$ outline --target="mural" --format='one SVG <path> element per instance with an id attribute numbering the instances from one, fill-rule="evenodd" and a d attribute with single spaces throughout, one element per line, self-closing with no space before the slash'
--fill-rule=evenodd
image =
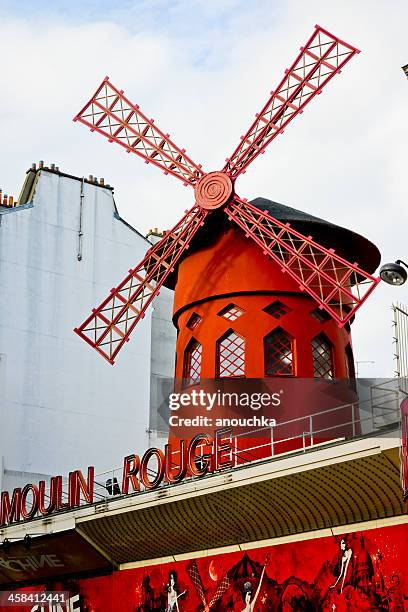
<path id="1" fill-rule="evenodd" d="M 71 602 L 55 608 L 37 606 L 0 608 L 6 612 L 99 612 L 111 610 L 117 612 L 229 612 L 260 612 L 323 611 L 338 612 L 371 611 L 403 612 L 408 609 L 408 565 L 406 558 L 408 539 L 408 525 L 397 526 L 273 546 L 173 563 L 134 569 L 92 578 L 54 582 L 43 585 L 42 589 L 70 591 Z"/>

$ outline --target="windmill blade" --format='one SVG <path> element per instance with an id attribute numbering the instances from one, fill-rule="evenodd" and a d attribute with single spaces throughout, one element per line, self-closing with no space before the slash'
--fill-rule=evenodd
<path id="1" fill-rule="evenodd" d="M 241 142 L 223 168 L 233 179 L 242 173 L 259 154 L 265 152 L 266 147 L 304 108 L 343 67 L 359 50 L 346 43 L 319 26 L 315 26 L 315 31 L 304 46 L 290 68 L 285 71 L 285 75 L 265 105 L 260 112 L 246 134 L 241 137 Z"/>
<path id="2" fill-rule="evenodd" d="M 310 236 L 306 237 L 290 227 L 289 223 L 283 223 L 269 215 L 267 211 L 263 212 L 246 201 L 236 197 L 224 209 L 229 219 L 237 224 L 245 233 L 246 237 L 251 237 L 261 248 L 264 254 L 270 257 L 281 266 L 282 272 L 287 272 L 299 285 L 299 289 L 306 292 L 342 326 L 351 318 L 381 280 L 361 269 L 357 264 L 349 262 L 336 254 L 333 249 L 328 249 L 315 242 Z"/>
<path id="3" fill-rule="evenodd" d="M 223 595 L 228 589 L 230 585 L 230 579 L 228 575 L 226 573 L 217 585 L 217 588 L 209 603 L 209 607 L 210 611 L 211 609 L 215 604 Z"/>
<path id="4" fill-rule="evenodd" d="M 163 239 L 148 251 L 145 257 L 140 264 L 130 271 L 128 275 L 117 288 L 111 290 L 110 294 L 91 314 L 79 328 L 75 328 L 75 332 L 94 348 L 112 364 L 117 354 L 130 335 L 139 320 L 144 317 L 145 312 L 150 303 L 158 294 L 160 288 L 170 273 L 174 272 L 174 266 L 188 247 L 191 240 L 203 223 L 208 213 L 195 205 L 173 229 L 166 233 Z"/>
<path id="5" fill-rule="evenodd" d="M 151 163 L 160 168 L 167 174 L 171 174 L 186 184 L 194 185 L 203 173 L 200 166 L 196 164 L 186 155 L 185 150 L 177 147 L 172 141 L 169 136 L 154 125 L 154 120 L 149 118 L 141 112 L 138 106 L 131 103 L 125 96 L 123 92 L 112 85 L 106 76 L 96 92 L 74 119 L 89 127 L 92 131 L 96 131 L 124 148 L 127 152 L 131 152 L 143 158 L 146 163 Z"/>
<path id="6" fill-rule="evenodd" d="M 197 594 L 201 601 L 205 610 L 208 608 L 203 584 L 199 570 L 195 559 L 193 559 L 187 567 L 187 571 L 190 577 L 190 578 L 196 589 Z"/>

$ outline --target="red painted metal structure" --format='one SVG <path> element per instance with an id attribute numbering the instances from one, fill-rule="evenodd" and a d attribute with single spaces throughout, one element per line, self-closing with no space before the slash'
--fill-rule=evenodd
<path id="1" fill-rule="evenodd" d="M 265 257 L 253 242 L 248 240 L 237 230 L 230 228 L 222 232 L 210 246 L 195 250 L 179 264 L 175 291 L 174 308 L 174 321 L 179 331 L 177 343 L 176 379 L 208 379 L 243 376 L 250 378 L 261 378 L 268 375 L 310 377 L 315 376 L 312 342 L 323 334 L 330 346 L 331 373 L 330 378 L 348 377 L 347 347 L 351 347 L 350 326 L 340 327 L 334 319 L 325 313 L 307 293 L 299 290 L 298 283 L 289 275 L 283 275 L 280 266 L 273 260 Z M 191 360 L 191 373 L 189 365 L 192 340 L 200 346 L 200 370 L 198 374 L 196 361 Z M 231 337 L 230 356 L 224 341 L 228 341 Z M 191 330 L 190 320 L 197 321 Z M 284 337 L 288 343 L 285 350 Z"/>
<path id="2" fill-rule="evenodd" d="M 165 233 L 164 238 L 148 251 L 147 255 L 91 314 L 75 331 L 112 364 L 115 358 L 163 284 L 167 284 L 177 271 L 179 278 L 176 289 L 175 307 L 184 300 L 183 271 L 191 268 L 186 252 L 194 238 L 208 237 L 211 227 L 210 218 L 227 220 L 231 231 L 229 236 L 241 241 L 241 247 L 259 262 L 260 256 L 266 261 L 258 266 L 266 275 L 272 272 L 267 289 L 279 279 L 279 284 L 287 286 L 290 293 L 301 294 L 288 306 L 292 309 L 318 307 L 330 315 L 330 335 L 343 338 L 342 343 L 347 344 L 347 333 L 337 329 L 345 326 L 380 281 L 370 271 L 338 254 L 333 249 L 294 229 L 287 221 L 281 221 L 238 196 L 235 190 L 235 180 L 269 144 L 306 106 L 359 50 L 320 27 L 316 26 L 313 33 L 260 112 L 221 171 L 206 173 L 149 118 L 106 78 L 91 99 L 74 119 L 142 158 L 194 188 L 196 204 L 173 229 Z M 221 251 L 213 269 L 212 281 L 216 283 L 225 253 Z M 187 282 L 191 285 L 200 271 L 198 265 Z M 242 306 L 246 312 L 251 309 L 246 299 Z M 303 375 L 312 371 L 308 360 Z M 258 284 L 258 279 L 251 273 L 251 284 Z M 207 370 L 214 377 L 214 368 Z M 242 271 L 236 269 L 236 276 L 240 276 Z M 231 346 L 238 341 L 234 336 Z M 345 369 L 339 368 L 338 376 Z"/>

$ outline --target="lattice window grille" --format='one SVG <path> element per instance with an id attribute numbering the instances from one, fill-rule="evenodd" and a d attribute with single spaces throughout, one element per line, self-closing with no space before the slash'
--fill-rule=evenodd
<path id="1" fill-rule="evenodd" d="M 189 344 L 187 348 L 185 353 L 184 376 L 185 385 L 199 384 L 201 377 L 202 349 L 202 345 L 196 340 L 192 339 Z"/>
<path id="2" fill-rule="evenodd" d="M 265 312 L 276 319 L 279 319 L 290 311 L 290 309 L 287 305 L 283 304 L 280 300 L 276 300 L 263 309 L 264 311 Z"/>
<path id="3" fill-rule="evenodd" d="M 220 378 L 233 377 L 241 377 L 245 376 L 245 339 L 231 329 L 218 343 L 218 353 L 217 357 L 218 367 L 218 375 Z"/>
<path id="4" fill-rule="evenodd" d="M 286 331 L 280 328 L 277 328 L 264 338 L 265 376 L 288 375 L 294 375 L 294 370 L 293 340 Z"/>
<path id="5" fill-rule="evenodd" d="M 202 317 L 198 314 L 194 312 L 193 313 L 190 317 L 187 323 L 187 327 L 191 330 L 192 330 L 196 329 L 199 324 L 201 323 L 202 319 Z"/>
<path id="6" fill-rule="evenodd" d="M 234 321 L 240 317 L 244 312 L 245 311 L 238 306 L 232 303 L 230 304 L 229 304 L 218 313 L 218 316 L 220 316 L 230 321 Z"/>
<path id="7" fill-rule="evenodd" d="M 324 309 L 317 308 L 312 311 L 311 311 L 310 315 L 314 317 L 318 322 L 323 323 L 331 319 L 331 318 L 330 314 L 325 311 Z"/>
<path id="8" fill-rule="evenodd" d="M 312 340 L 313 367 L 314 371 L 314 377 L 319 378 L 331 379 L 334 377 L 333 364 L 333 351 L 332 346 L 328 339 L 322 334 Z"/>

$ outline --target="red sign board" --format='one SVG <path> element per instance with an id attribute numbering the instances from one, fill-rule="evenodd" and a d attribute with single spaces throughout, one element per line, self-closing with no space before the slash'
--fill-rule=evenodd
<path id="1" fill-rule="evenodd" d="M 157 448 L 149 448 L 142 457 L 135 454 L 124 457 L 123 466 L 122 482 L 120 493 L 127 494 L 156 488 L 163 482 L 174 484 L 180 482 L 188 474 L 199 478 L 222 467 L 231 467 L 231 431 L 226 429 L 215 432 L 214 436 L 207 434 L 198 434 L 188 441 L 178 440 L 179 459 L 176 474 L 173 464 L 172 448 L 170 444 L 166 445 L 165 452 Z M 47 488 L 44 479 L 37 484 L 28 484 L 22 489 L 17 487 L 12 494 L 6 491 L 2 492 L 0 504 L 0 528 L 21 521 L 27 521 L 39 516 L 46 516 L 60 511 L 77 507 L 84 503 L 92 504 L 94 500 L 94 467 L 90 466 L 86 479 L 80 469 L 69 473 L 67 488 L 67 500 L 63 502 L 63 483 L 62 476 L 53 476 Z M 195 460 L 199 446 L 202 450 L 199 463 Z M 154 462 L 155 468 L 153 478 L 151 466 Z"/>

